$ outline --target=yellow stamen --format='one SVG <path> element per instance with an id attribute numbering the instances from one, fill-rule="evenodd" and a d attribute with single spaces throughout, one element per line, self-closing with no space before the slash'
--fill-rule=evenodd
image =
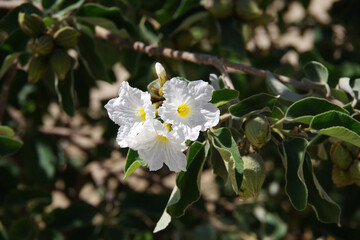
<path id="1" fill-rule="evenodd" d="M 156 137 L 159 142 L 165 143 L 169 142 L 168 138 L 164 136 L 160 135 L 157 135 Z"/>
<path id="2" fill-rule="evenodd" d="M 178 107 L 177 112 L 181 117 L 185 117 L 190 113 L 190 109 L 188 105 L 186 104 L 180 104 Z"/>
<path id="3" fill-rule="evenodd" d="M 169 133 L 171 130 L 171 126 L 173 126 L 169 123 L 164 122 L 164 124 L 167 128 Z"/>
<path id="4" fill-rule="evenodd" d="M 136 115 L 143 121 L 145 121 L 146 117 L 146 114 L 143 108 L 139 108 L 137 111 Z"/>

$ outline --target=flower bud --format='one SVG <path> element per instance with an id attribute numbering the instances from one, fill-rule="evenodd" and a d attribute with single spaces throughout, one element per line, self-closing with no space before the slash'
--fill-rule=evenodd
<path id="1" fill-rule="evenodd" d="M 333 165 L 332 174 L 332 179 L 334 184 L 342 186 L 345 186 L 353 184 L 354 182 L 351 177 L 350 172 L 348 171 L 343 170 L 335 165 Z"/>
<path id="2" fill-rule="evenodd" d="M 234 5 L 232 0 L 205 0 L 203 3 L 204 7 L 216 18 L 225 18 L 230 17 L 233 13 L 234 9 Z"/>
<path id="3" fill-rule="evenodd" d="M 167 80 L 166 72 L 164 68 L 161 64 L 157 62 L 155 65 L 156 74 L 157 74 L 159 80 L 160 86 L 163 86 L 164 84 Z"/>
<path id="4" fill-rule="evenodd" d="M 343 170 L 347 170 L 353 161 L 353 158 L 350 152 L 341 142 L 337 142 L 332 145 L 330 151 L 330 156 L 333 163 Z"/>
<path id="5" fill-rule="evenodd" d="M 355 160 L 353 164 L 351 165 L 349 169 L 351 178 L 355 183 L 358 186 L 360 186 L 360 162 L 359 160 Z"/>
<path id="6" fill-rule="evenodd" d="M 19 13 L 18 18 L 19 25 L 23 32 L 27 35 L 34 38 L 34 37 L 38 37 L 40 35 L 45 31 L 46 27 L 44 22 L 43 22 L 41 17 L 35 14 L 28 15 L 24 13 Z"/>
<path id="7" fill-rule="evenodd" d="M 65 50 L 61 49 L 55 49 L 51 55 L 50 62 L 51 67 L 59 79 L 60 80 L 64 80 L 67 74 L 70 69 L 71 63 L 71 57 L 67 54 Z"/>
<path id="8" fill-rule="evenodd" d="M 271 138 L 270 124 L 269 123 L 265 117 L 261 116 L 254 116 L 256 117 L 252 117 L 245 122 L 245 133 L 247 138 L 255 147 L 260 148 L 268 142 Z"/>
<path id="9" fill-rule="evenodd" d="M 241 195 L 244 200 L 253 197 L 257 198 L 260 192 L 262 186 L 265 179 L 266 174 L 264 162 L 262 157 L 258 154 L 249 154 L 251 155 L 244 156 L 242 157 L 244 165 L 243 178 L 243 180 L 241 186 Z"/>
<path id="10" fill-rule="evenodd" d="M 71 48 L 75 47 L 78 41 L 78 38 L 80 34 L 77 30 L 72 27 L 68 26 L 61 28 L 57 31 L 55 32 L 54 37 L 55 44 L 60 47 L 67 48 Z"/>
<path id="11" fill-rule="evenodd" d="M 54 47 L 54 43 L 52 37 L 49 35 L 43 35 L 38 38 L 36 42 L 35 52 L 38 54 L 43 56 L 48 55 L 51 53 Z"/>
<path id="12" fill-rule="evenodd" d="M 29 62 L 28 73 L 28 82 L 33 83 L 37 82 L 40 79 L 44 76 L 48 68 L 49 62 L 47 57 L 41 56 L 35 56 L 31 58 Z"/>
<path id="13" fill-rule="evenodd" d="M 245 19 L 250 21 L 258 18 L 262 15 L 263 11 L 260 9 L 259 8 L 257 2 L 254 0 L 236 0 L 236 6 L 235 11 L 238 17 Z"/>

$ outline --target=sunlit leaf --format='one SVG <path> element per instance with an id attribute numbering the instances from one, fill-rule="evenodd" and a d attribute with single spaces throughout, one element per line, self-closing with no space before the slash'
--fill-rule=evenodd
<path id="1" fill-rule="evenodd" d="M 340 112 L 334 111 L 329 111 L 324 113 L 316 115 L 312 120 L 310 124 L 310 127 L 314 132 L 337 138 L 341 140 L 345 141 L 360 147 L 360 123 L 356 120 L 348 115 Z"/>
<path id="2" fill-rule="evenodd" d="M 237 99 L 239 95 L 239 92 L 235 90 L 227 89 L 223 89 L 219 90 L 214 90 L 213 92 L 212 99 L 209 101 L 217 107 L 221 106 L 232 101 L 233 100 Z"/>
<path id="3" fill-rule="evenodd" d="M 229 178 L 232 184 L 233 189 L 235 193 L 239 193 L 242 181 L 243 175 L 243 161 L 240 155 L 238 147 L 236 143 L 231 134 L 230 130 L 226 128 L 221 128 L 213 131 L 208 131 L 208 134 L 211 138 L 212 143 L 221 156 L 227 170 Z"/>
<path id="4" fill-rule="evenodd" d="M 303 98 L 303 96 L 291 90 L 284 84 L 277 79 L 269 72 L 267 72 L 266 82 L 268 87 L 269 87 L 270 92 L 276 95 L 279 95 L 281 99 L 282 99 L 293 102 L 297 101 Z"/>
<path id="5" fill-rule="evenodd" d="M 337 105 L 328 101 L 328 100 L 320 98 L 313 97 L 309 97 L 298 101 L 292 104 L 287 110 L 286 115 L 286 119 L 288 120 L 300 122 L 304 123 L 309 124 L 314 116 L 331 110 L 338 111 L 343 113 L 348 114 L 348 111 Z"/>
<path id="6" fill-rule="evenodd" d="M 137 152 L 129 148 L 128 153 L 126 159 L 125 170 L 125 174 L 124 179 L 131 175 L 138 167 L 147 165 L 147 163 L 141 159 L 140 158 Z"/>

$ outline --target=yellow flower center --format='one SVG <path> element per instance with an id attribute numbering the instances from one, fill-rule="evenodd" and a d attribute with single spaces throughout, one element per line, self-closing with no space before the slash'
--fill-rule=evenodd
<path id="1" fill-rule="evenodd" d="M 156 137 L 159 142 L 165 143 L 169 142 L 168 138 L 164 136 L 160 135 L 157 135 Z"/>
<path id="2" fill-rule="evenodd" d="M 146 114 L 143 108 L 139 108 L 137 111 L 136 115 L 143 121 L 145 121 L 146 117 Z"/>
<path id="3" fill-rule="evenodd" d="M 186 104 L 180 104 L 178 107 L 177 112 L 181 117 L 185 117 L 190 113 L 190 109 L 188 105 Z"/>

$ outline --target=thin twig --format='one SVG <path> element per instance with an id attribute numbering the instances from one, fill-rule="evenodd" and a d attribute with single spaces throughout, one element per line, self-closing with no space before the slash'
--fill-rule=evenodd
<path id="1" fill-rule="evenodd" d="M 168 48 L 164 48 L 152 45 L 146 45 L 145 43 L 137 41 L 133 42 L 111 33 L 110 31 L 100 26 L 95 26 L 95 33 L 96 37 L 106 40 L 123 48 L 130 49 L 135 51 L 142 52 L 150 56 L 154 55 L 180 60 L 192 62 L 198 64 L 209 65 L 217 68 L 222 75 L 226 85 L 231 89 L 235 89 L 226 69 L 227 68 L 238 70 L 251 75 L 262 77 L 266 77 L 267 71 L 242 64 L 230 62 L 208 54 L 198 54 L 185 51 L 181 51 Z M 285 76 L 270 72 L 273 76 L 283 83 L 292 85 L 297 89 L 315 93 L 322 97 L 327 99 L 342 107 L 343 104 L 334 98 L 328 97 L 326 95 L 323 91 L 312 87 L 294 79 Z"/>
<path id="2" fill-rule="evenodd" d="M 1 124 L 2 120 L 7 104 L 8 96 L 10 89 L 11 84 L 16 73 L 17 67 L 17 60 L 15 60 L 9 69 L 4 80 L 4 82 L 2 86 L 0 97 L 0 122 Z"/>
<path id="3" fill-rule="evenodd" d="M 121 47 L 145 53 L 150 56 L 154 55 L 161 56 L 174 59 L 183 60 L 199 64 L 209 65 L 217 68 L 222 75 L 224 79 L 225 83 L 230 89 L 234 89 L 233 84 L 225 68 L 222 64 L 220 59 L 215 56 L 204 54 L 195 54 L 190 52 L 184 51 L 175 50 L 168 48 L 163 48 L 146 44 L 138 41 L 134 42 L 125 39 L 113 34 L 108 30 L 99 26 L 95 26 L 95 33 L 98 38 L 101 38 L 111 42 Z"/>

